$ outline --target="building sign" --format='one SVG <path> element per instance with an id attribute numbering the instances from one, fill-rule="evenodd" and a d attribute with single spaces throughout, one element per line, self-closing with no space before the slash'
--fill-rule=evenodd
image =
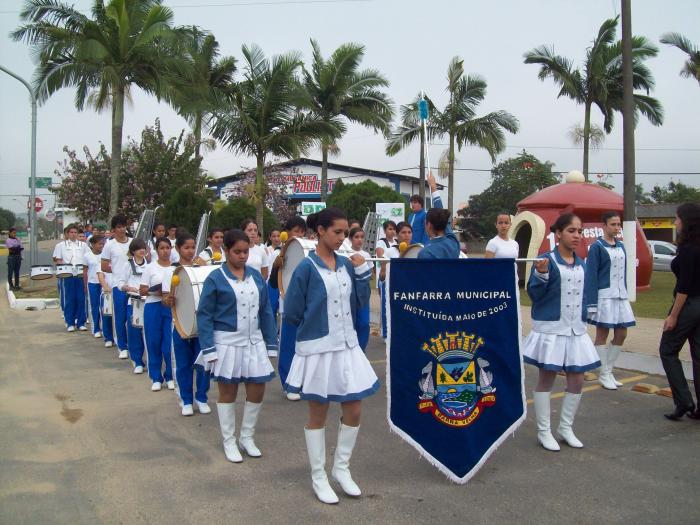
<path id="1" fill-rule="evenodd" d="M 293 171 L 287 174 L 267 176 L 266 179 L 269 183 L 280 187 L 288 197 L 295 198 L 307 196 L 312 197 L 316 197 L 320 196 L 321 188 L 321 180 L 319 175 L 313 174 L 307 175 Z M 225 200 L 229 199 L 235 195 L 237 186 L 245 182 L 239 180 L 228 183 L 220 189 L 220 198 Z M 336 179 L 327 179 L 328 194 L 332 193 Z"/>
<path id="2" fill-rule="evenodd" d="M 301 215 L 305 217 L 314 213 L 317 213 L 322 210 L 326 208 L 326 202 L 301 202 Z"/>
<path id="3" fill-rule="evenodd" d="M 639 219 L 642 228 L 649 229 L 671 229 L 675 228 L 673 219 L 663 218 L 653 218 L 649 219 Z"/>

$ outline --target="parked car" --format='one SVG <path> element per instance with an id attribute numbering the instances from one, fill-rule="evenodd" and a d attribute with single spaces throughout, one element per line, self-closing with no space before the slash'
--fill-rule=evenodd
<path id="1" fill-rule="evenodd" d="M 648 241 L 653 255 L 653 270 L 662 271 L 671 271 L 670 263 L 676 254 L 676 246 L 670 242 L 652 240 Z"/>

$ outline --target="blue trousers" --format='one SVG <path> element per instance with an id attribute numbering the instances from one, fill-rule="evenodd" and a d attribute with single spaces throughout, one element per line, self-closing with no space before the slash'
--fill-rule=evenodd
<path id="1" fill-rule="evenodd" d="M 380 299 L 381 307 L 381 331 L 382 337 L 386 339 L 387 335 L 387 320 L 385 298 L 386 288 L 386 284 L 384 281 L 380 281 L 379 284 Z"/>
<path id="2" fill-rule="evenodd" d="M 287 378 L 295 352 L 296 327 L 285 321 L 283 316 L 281 325 L 280 344 L 278 363 L 278 370 L 281 383 L 284 388 Z"/>
<path id="3" fill-rule="evenodd" d="M 272 288 L 268 283 L 268 294 L 270 305 L 272 310 L 273 316 L 276 321 L 279 308 L 279 301 L 280 293 L 278 288 Z"/>
<path id="4" fill-rule="evenodd" d="M 357 311 L 357 326 L 356 326 L 359 345 L 365 353 L 368 344 L 370 331 L 370 306 L 369 305 Z"/>
<path id="5" fill-rule="evenodd" d="M 120 350 L 128 350 L 127 325 L 128 320 L 127 309 L 128 298 L 127 294 L 114 286 L 112 290 L 113 302 L 114 328 L 116 335 L 117 345 Z"/>
<path id="6" fill-rule="evenodd" d="M 134 327 L 131 322 L 132 312 L 132 306 L 128 304 L 127 309 L 129 322 L 127 323 L 128 341 L 128 349 L 130 357 L 134 364 L 134 366 L 144 366 L 143 358 L 144 348 L 143 330 L 140 328 Z"/>
<path id="7" fill-rule="evenodd" d="M 207 395 L 210 385 L 209 375 L 200 367 L 195 367 L 194 363 L 200 352 L 200 346 L 198 337 L 187 339 L 182 339 L 177 331 L 174 327 L 172 333 L 173 347 L 175 366 L 175 373 L 178 387 L 179 395 L 183 405 L 193 404 L 193 372 L 195 373 L 197 390 L 195 398 L 199 401 L 205 403 L 207 402 Z"/>
<path id="8" fill-rule="evenodd" d="M 105 342 L 114 342 L 113 329 L 113 316 L 109 316 L 101 314 L 102 310 L 102 305 L 104 301 L 104 294 L 101 293 L 99 297 L 101 324 L 102 331 Z"/>
<path id="9" fill-rule="evenodd" d="M 59 298 L 59 301 L 62 312 L 65 310 L 65 302 L 63 286 L 63 279 L 57 279 L 57 286 Z"/>
<path id="10" fill-rule="evenodd" d="M 144 317 L 144 329 L 148 359 L 148 370 L 149 376 L 153 382 L 163 382 L 163 362 L 165 362 L 165 381 L 172 381 L 171 343 L 172 317 L 170 308 L 165 306 L 160 302 L 154 302 L 145 304 Z"/>
<path id="11" fill-rule="evenodd" d="M 69 326 L 85 326 L 87 315 L 85 309 L 85 293 L 83 279 L 81 275 L 76 277 L 69 277 L 62 279 L 63 283 L 64 301 L 64 317 L 65 323 Z"/>
<path id="12" fill-rule="evenodd" d="M 94 334 L 101 331 L 101 300 L 100 300 L 102 289 L 101 285 L 98 283 L 88 283 L 88 290 L 90 310 L 92 325 L 92 333 Z"/>

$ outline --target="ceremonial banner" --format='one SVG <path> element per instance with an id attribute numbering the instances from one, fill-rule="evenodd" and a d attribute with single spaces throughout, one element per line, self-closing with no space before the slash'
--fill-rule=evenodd
<path id="1" fill-rule="evenodd" d="M 393 259 L 390 265 L 387 299 L 388 326 L 387 363 L 388 415 L 390 427 L 413 446 L 444 474 L 457 483 L 466 483 L 507 436 L 513 433 L 525 418 L 526 410 L 520 342 L 520 320 L 516 268 L 513 259 L 475 259 L 445 260 Z"/>

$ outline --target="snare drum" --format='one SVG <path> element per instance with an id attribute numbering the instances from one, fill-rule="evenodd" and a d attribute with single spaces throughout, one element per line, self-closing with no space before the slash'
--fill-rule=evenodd
<path id="1" fill-rule="evenodd" d="M 69 264 L 57 264 L 55 273 L 56 277 L 61 279 L 66 278 L 72 277 L 74 274 L 74 269 L 73 265 Z"/>
<path id="2" fill-rule="evenodd" d="M 103 292 L 101 295 L 101 314 L 104 316 L 113 316 L 113 301 L 111 292 Z"/>
<path id="3" fill-rule="evenodd" d="M 175 299 L 175 304 L 172 309 L 174 325 L 180 336 L 185 339 L 196 337 L 198 333 L 197 331 L 196 316 L 199 300 L 205 280 L 212 271 L 221 271 L 220 265 L 208 265 L 206 266 L 181 266 L 175 269 L 174 276 L 177 275 L 179 279 L 177 286 L 171 286 L 170 293 L 174 295 Z"/>
<path id="4" fill-rule="evenodd" d="M 75 264 L 77 265 L 73 265 L 73 276 L 82 276 L 83 274 L 84 265 L 82 264 Z"/>
<path id="5" fill-rule="evenodd" d="M 129 297 L 131 301 L 132 311 L 131 323 L 133 327 L 138 328 L 144 328 L 144 320 L 145 298 L 137 294 L 131 294 L 130 292 Z"/>
<path id="6" fill-rule="evenodd" d="M 52 265 L 32 265 L 31 268 L 30 279 L 35 280 L 43 280 L 48 279 L 54 276 L 54 271 Z"/>
<path id="7" fill-rule="evenodd" d="M 312 252 L 316 250 L 317 240 L 312 240 L 300 238 L 292 238 L 287 241 L 281 250 L 279 256 L 283 261 L 280 271 L 278 273 L 278 285 L 281 296 L 284 294 L 290 283 L 294 271 L 300 262 Z"/>
<path id="8" fill-rule="evenodd" d="M 404 252 L 399 256 L 402 258 L 417 258 L 419 253 L 424 247 L 421 243 L 415 243 L 417 244 L 412 244 L 408 246 Z"/>

